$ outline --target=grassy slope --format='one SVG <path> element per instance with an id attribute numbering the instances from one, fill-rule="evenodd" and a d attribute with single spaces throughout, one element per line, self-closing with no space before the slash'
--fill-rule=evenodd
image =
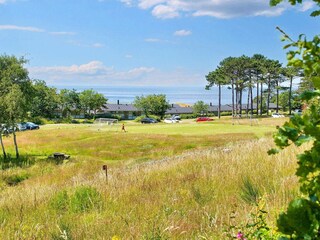
<path id="1" fill-rule="evenodd" d="M 22 152 L 44 157 L 56 151 L 64 151 L 72 155 L 72 160 L 67 164 L 58 166 L 39 160 L 37 164 L 26 169 L 13 169 L 2 172 L 2 176 L 27 172 L 31 177 L 16 187 L 3 187 L 0 198 L 0 233 L 4 239 L 20 238 L 25 239 L 37 238 L 42 239 L 58 238 L 65 234 L 73 239 L 109 239 L 116 234 L 124 239 L 149 239 L 158 237 L 176 239 L 185 239 L 205 237 L 212 239 L 222 239 L 223 225 L 228 222 L 228 214 L 235 210 L 243 221 L 253 206 L 240 200 L 242 179 L 249 178 L 265 197 L 268 203 L 266 207 L 270 214 L 270 221 L 274 220 L 275 213 L 284 206 L 297 191 L 294 175 L 296 149 L 290 149 L 274 157 L 267 156 L 266 150 L 272 147 L 272 141 L 267 139 L 256 140 L 257 137 L 273 131 L 274 125 L 280 123 L 273 120 L 264 120 L 259 122 L 259 126 L 233 125 L 228 121 L 198 124 L 185 123 L 177 125 L 153 125 L 127 124 L 128 134 L 107 127 L 79 125 L 59 125 L 45 126 L 39 131 L 19 133 L 19 140 Z M 76 187 L 83 185 L 94 186 L 103 196 L 103 207 L 88 212 L 78 213 L 67 211 L 59 211 L 50 207 L 50 203 L 56 194 L 65 188 L 71 194 Z M 111 166 L 108 185 L 101 169 L 102 160 L 122 160 Z M 160 159 L 161 161 L 146 161 L 149 159 Z M 246 142 L 234 143 L 241 140 Z"/>

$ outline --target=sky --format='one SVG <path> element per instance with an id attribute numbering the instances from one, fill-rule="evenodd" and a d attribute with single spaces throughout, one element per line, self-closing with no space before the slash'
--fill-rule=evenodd
<path id="1" fill-rule="evenodd" d="M 216 68 L 220 61 L 229 56 L 235 57 L 243 55 L 251 56 L 258 53 L 286 64 L 286 57 L 280 32 L 275 29 L 277 25 L 295 40 L 301 32 L 310 37 L 319 34 L 320 24 L 319 18 L 313 18 L 308 15 L 315 7 L 312 1 L 306 1 L 301 5 L 294 7 L 286 3 L 271 8 L 267 0 L 0 0 L 0 54 L 14 55 L 18 57 L 24 57 L 29 60 L 27 66 L 30 78 L 45 80 L 50 86 L 168 86 L 172 87 L 187 86 L 206 86 L 205 76 Z"/>

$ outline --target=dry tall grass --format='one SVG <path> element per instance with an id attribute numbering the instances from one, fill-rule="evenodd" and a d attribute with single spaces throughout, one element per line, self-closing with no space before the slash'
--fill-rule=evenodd
<path id="1" fill-rule="evenodd" d="M 295 156 L 299 150 L 292 147 L 275 156 L 268 156 L 266 151 L 273 146 L 272 140 L 264 138 L 259 140 L 252 140 L 209 149 L 191 150 L 176 156 L 171 156 L 155 161 L 138 163 L 134 162 L 122 162 L 111 167 L 107 183 L 99 161 L 93 161 L 94 158 L 79 157 L 67 164 L 58 166 L 50 164 L 37 164 L 30 168 L 38 174 L 17 186 L 3 189 L 0 195 L 0 231 L 1 239 L 110 239 L 114 236 L 124 239 L 225 239 L 223 232 L 224 226 L 230 222 L 229 216 L 232 211 L 236 211 L 238 221 L 246 221 L 253 206 L 241 199 L 243 179 L 249 179 L 265 199 L 267 204 L 266 209 L 269 213 L 268 220 L 272 226 L 280 210 L 298 193 L 297 180 L 294 176 L 296 165 Z M 89 186 L 101 193 L 103 205 L 84 212 L 73 212 L 68 209 L 63 210 L 52 207 L 52 203 L 57 204 L 57 195 L 64 190 L 71 196 L 79 186 Z"/>

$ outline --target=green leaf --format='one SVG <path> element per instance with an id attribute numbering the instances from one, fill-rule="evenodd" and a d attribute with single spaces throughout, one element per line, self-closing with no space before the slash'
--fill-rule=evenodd
<path id="1" fill-rule="evenodd" d="M 272 155 L 276 154 L 280 152 L 280 150 L 278 149 L 273 148 L 273 149 L 268 150 L 267 154 L 268 152 L 268 155 Z"/>
<path id="2" fill-rule="evenodd" d="M 314 138 L 310 136 L 302 135 L 298 137 L 297 141 L 295 141 L 295 145 L 298 146 L 300 146 L 304 143 L 308 142 L 312 140 L 314 140 Z"/>

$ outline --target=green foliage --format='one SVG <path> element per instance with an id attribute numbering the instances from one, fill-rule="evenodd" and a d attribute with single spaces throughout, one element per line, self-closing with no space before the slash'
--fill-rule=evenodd
<path id="1" fill-rule="evenodd" d="M 320 90 L 308 91 L 301 94 L 301 98 L 308 107 L 303 116 L 295 115 L 287 122 L 282 126 L 274 136 L 274 140 L 278 148 L 282 149 L 292 144 L 299 146 L 308 142 L 312 143 L 311 149 L 307 150 L 302 154 L 298 155 L 298 166 L 296 174 L 299 178 L 300 185 L 300 190 L 303 196 L 290 202 L 286 212 L 281 214 L 278 219 L 277 224 L 279 231 L 286 235 L 281 239 L 309 239 L 307 240 L 319 239 L 320 225 L 320 178 L 319 174 L 320 168 L 320 129 L 319 125 L 320 121 L 320 106 L 319 102 Z M 315 36 L 310 42 L 302 33 L 297 41 L 293 41 L 285 32 L 278 28 L 283 35 L 283 40 L 290 43 L 283 48 L 291 48 L 287 54 L 288 65 L 303 69 L 305 77 L 311 80 L 315 88 L 320 89 L 320 36 Z M 290 4 L 302 3 L 302 0 L 290 0 Z M 271 4 L 275 5 L 282 1 L 271 1 Z M 315 16 L 319 14 L 319 11 L 315 11 L 311 14 Z M 279 150 L 275 149 L 268 152 L 273 154 Z M 319 7 L 320 5 L 319 0 L 314 0 Z"/>
<path id="2" fill-rule="evenodd" d="M 251 204 L 255 204 L 257 203 L 260 196 L 260 192 L 258 188 L 255 186 L 254 185 L 249 178 L 244 178 L 243 181 L 241 188 L 241 193 L 240 195 L 241 199 L 247 203 Z"/>
<path id="3" fill-rule="evenodd" d="M 4 178 L 5 183 L 10 186 L 14 186 L 25 180 L 29 178 L 31 176 L 27 173 L 22 173 L 20 174 L 16 174 L 8 176 Z"/>
<path id="4" fill-rule="evenodd" d="M 69 211 L 75 213 L 83 212 L 87 212 L 95 209 L 98 210 L 102 208 L 102 196 L 95 188 L 86 186 L 82 186 L 76 188 L 73 194 L 68 194 L 66 190 L 59 192 L 52 198 L 50 202 L 50 206 L 54 209 L 61 211 Z"/>
<path id="5" fill-rule="evenodd" d="M 18 158 L 13 157 L 9 154 L 7 154 L 6 158 L 0 156 L 0 169 L 4 170 L 6 169 L 19 167 L 22 168 L 26 168 L 31 166 L 35 164 L 35 159 L 29 156 L 21 156 Z"/>
<path id="6" fill-rule="evenodd" d="M 318 228 L 319 230 L 320 208 L 319 204 L 303 198 L 298 198 L 291 201 L 289 205 L 286 213 L 280 214 L 277 224 L 280 232 L 291 236 L 295 236 L 294 239 L 300 239 L 298 238 L 309 239 L 318 239 L 319 235 Z"/>
<path id="7" fill-rule="evenodd" d="M 204 103 L 203 101 L 197 101 L 193 106 L 193 113 L 198 116 L 200 115 L 207 114 L 207 113 L 209 110 L 209 105 Z"/>
<path id="8" fill-rule="evenodd" d="M 53 118 L 55 117 L 55 111 L 57 110 L 59 103 L 59 96 L 56 89 L 57 88 L 49 87 L 46 85 L 45 81 L 39 80 L 34 80 L 33 83 L 33 92 L 34 90 L 32 103 L 30 107 L 30 113 L 31 117 L 36 118 L 36 117 Z"/>
<path id="9" fill-rule="evenodd" d="M 244 222 L 237 222 L 237 218 L 235 213 L 232 213 L 230 217 L 231 224 L 226 227 L 225 232 L 227 239 L 236 239 L 243 240 L 247 239 L 249 240 L 253 239 L 266 240 L 271 240 L 276 239 L 280 236 L 276 231 L 269 226 L 266 220 L 268 213 L 264 209 L 265 204 L 263 199 L 261 199 L 255 203 L 255 206 L 252 211 L 249 215 L 249 220 Z"/>
<path id="10" fill-rule="evenodd" d="M 55 209 L 56 210 L 63 211 L 67 211 L 68 210 L 69 202 L 70 201 L 69 198 L 68 194 L 66 190 L 62 190 L 53 196 L 49 204 L 51 208 Z"/>
<path id="11" fill-rule="evenodd" d="M 79 97 L 81 108 L 85 111 L 83 112 L 90 115 L 93 111 L 94 115 L 93 113 L 94 117 L 95 115 L 100 108 L 103 107 L 104 104 L 106 104 L 107 100 L 104 96 L 104 95 L 97 92 L 91 89 L 87 90 L 85 90 L 80 93 L 79 96 Z"/>
<path id="12" fill-rule="evenodd" d="M 134 101 L 134 106 L 142 111 L 145 115 L 149 117 L 150 114 L 156 115 L 160 117 L 161 119 L 165 116 L 165 112 L 170 108 L 170 104 L 169 103 L 166 99 L 166 95 L 162 94 L 152 94 L 154 95 L 141 96 L 137 96 Z"/>
<path id="13" fill-rule="evenodd" d="M 271 6 L 275 6 L 279 4 L 284 1 L 286 0 L 270 0 L 270 4 Z M 288 0 L 288 1 L 291 5 L 302 4 L 303 0 Z M 314 11 L 309 15 L 313 17 L 320 16 L 320 10 L 316 10 Z M 319 0 L 313 0 L 318 7 L 320 7 L 320 3 Z"/>

